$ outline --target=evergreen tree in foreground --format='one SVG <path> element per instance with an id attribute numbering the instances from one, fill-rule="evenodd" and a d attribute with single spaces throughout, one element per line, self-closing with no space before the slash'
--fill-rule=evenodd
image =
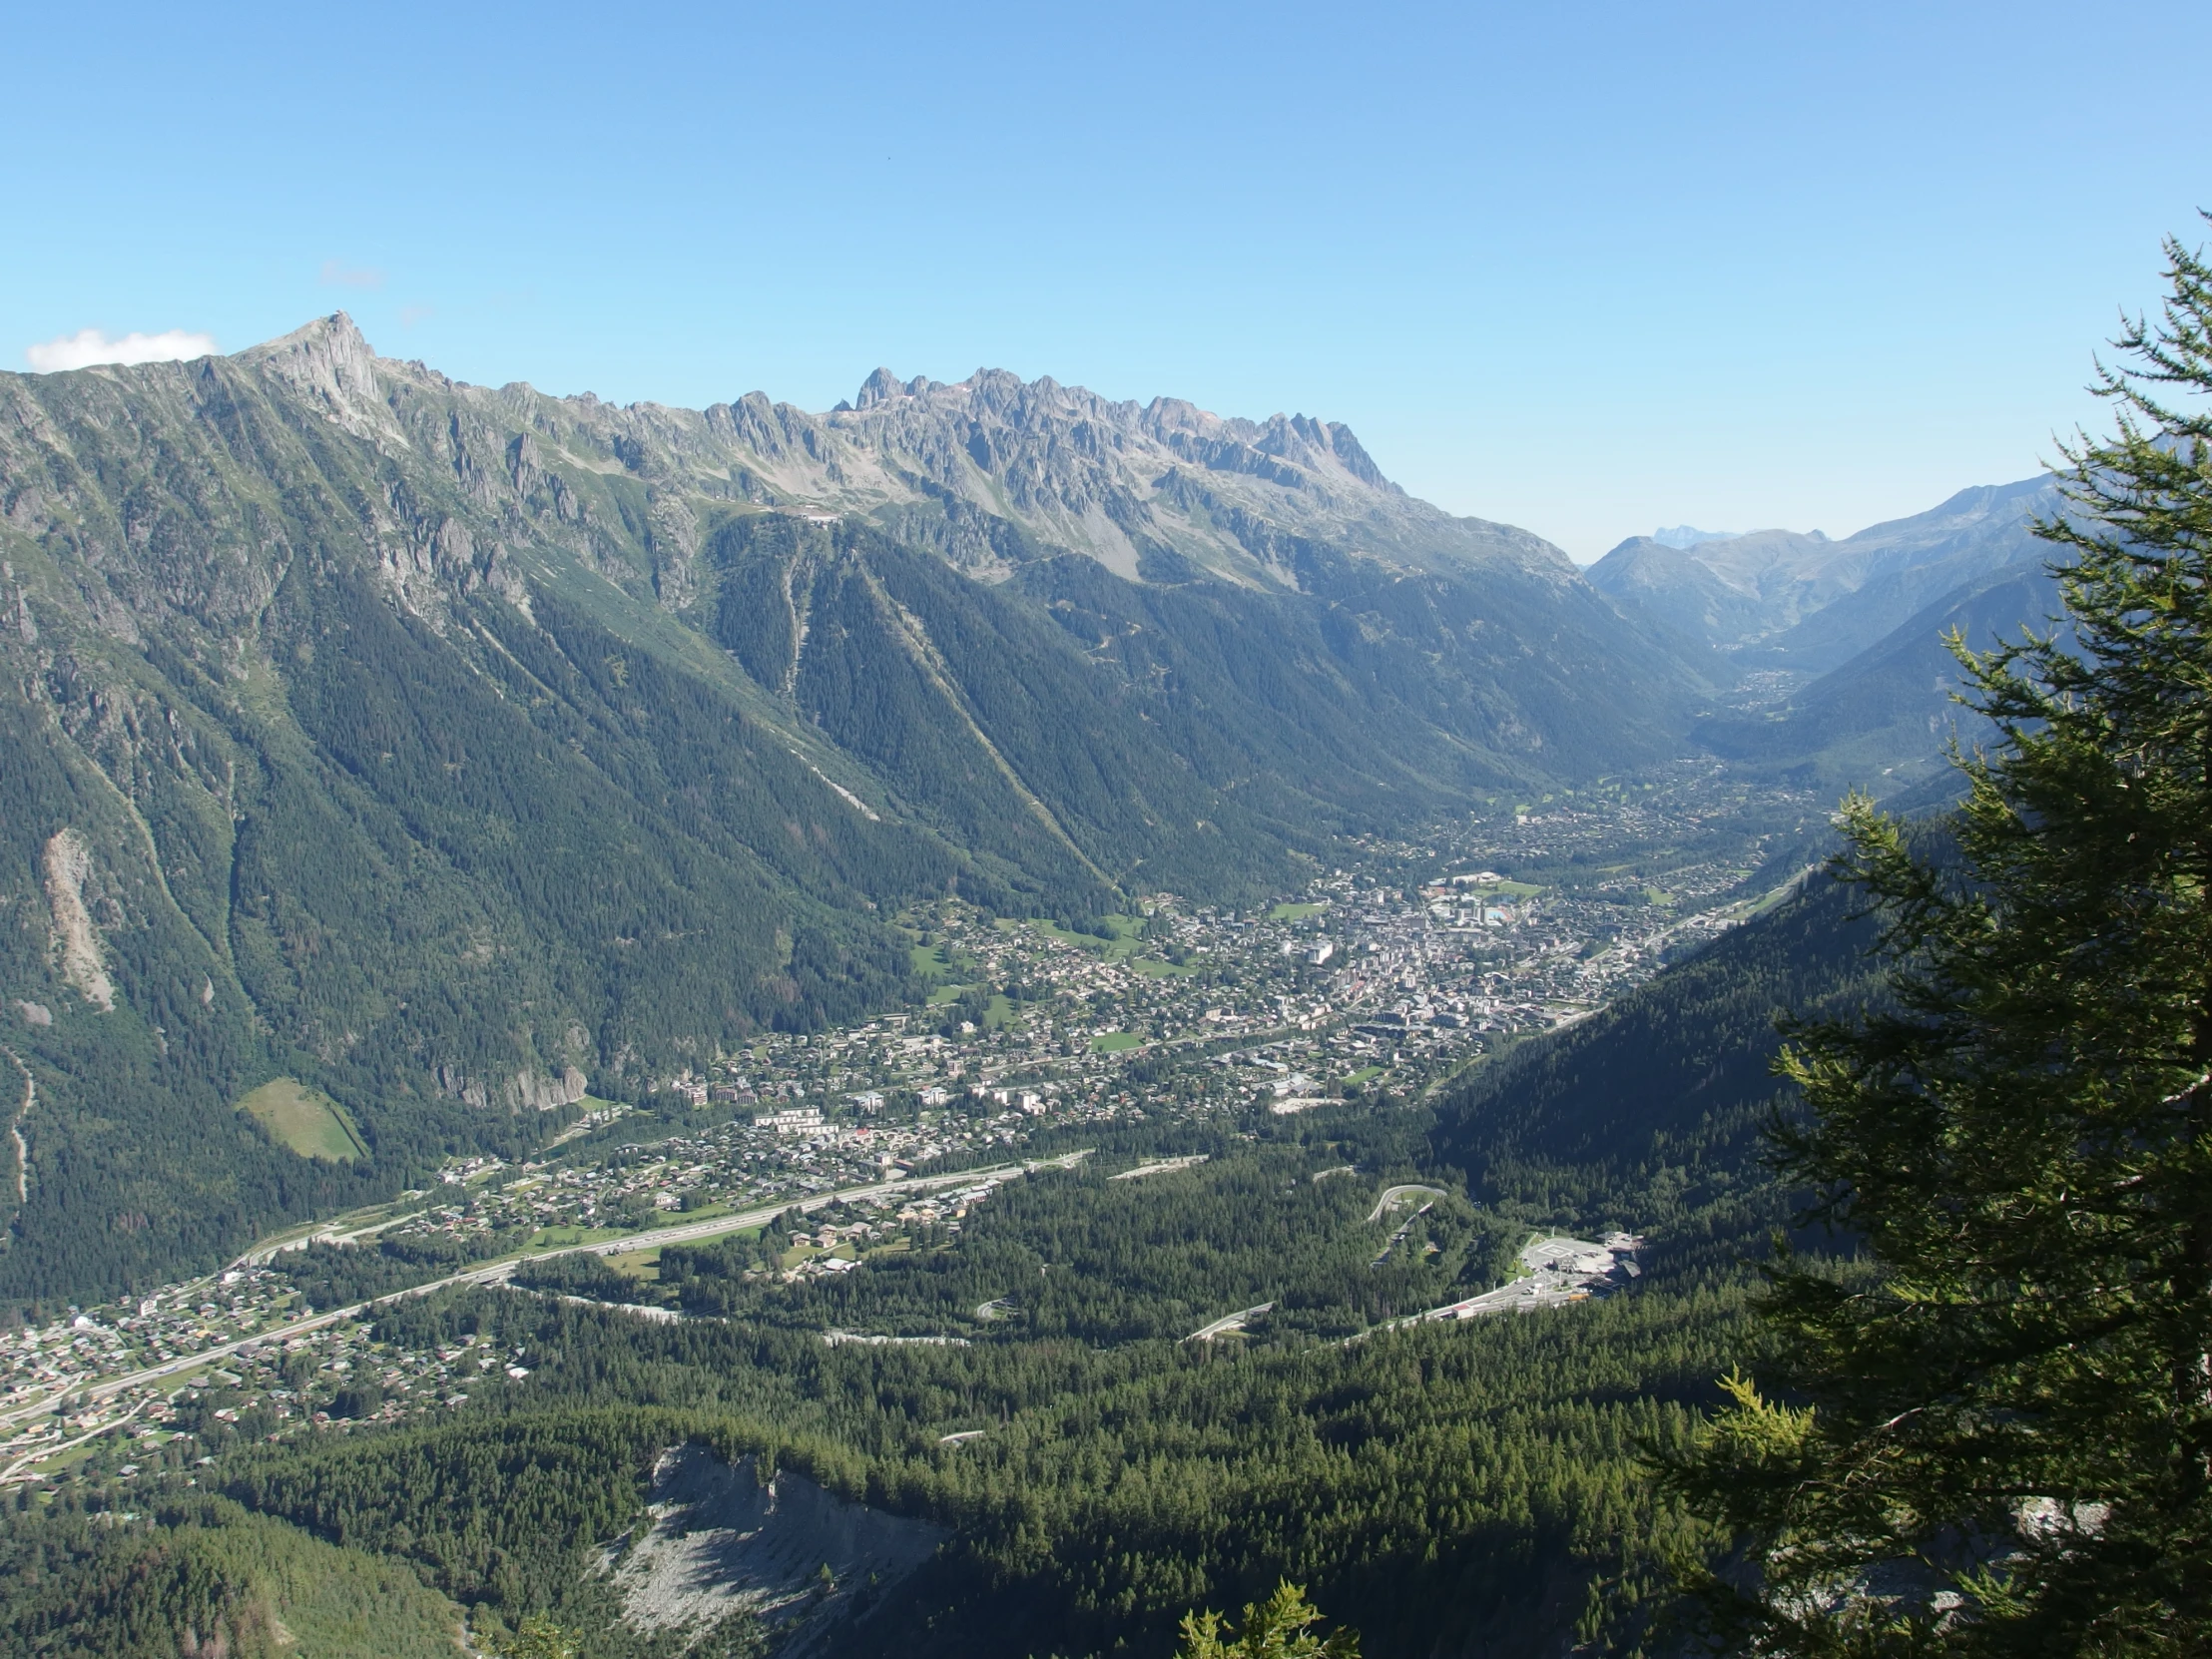
<path id="1" fill-rule="evenodd" d="M 1785 1405 L 1731 1377 L 1733 1403 L 1667 1477 L 1743 1547 L 1702 1589 L 1732 1643 L 1786 1655 L 2212 1653 L 2212 266 L 2169 241 L 2170 290 L 2158 316 L 2129 325 L 2099 389 L 2118 406 L 2117 436 L 2067 449 L 2069 514 L 2038 532 L 2065 550 L 2061 629 L 1980 655 L 1951 640 L 1998 742 L 1959 761 L 1971 793 L 1939 848 L 1853 799 L 1842 873 L 1865 888 L 1883 918 L 1895 1005 L 1856 1024 L 1800 1027 L 1784 1063 L 1814 1110 L 1808 1126 L 1779 1133 L 1784 1169 L 1820 1194 L 1812 1216 L 1864 1242 L 1851 1270 L 1785 1258 L 1766 1301 Z"/>
<path id="2" fill-rule="evenodd" d="M 1314 1632 L 1324 1617 L 1307 1598 L 1303 1587 L 1284 1582 L 1264 1601 L 1246 1604 L 1240 1629 L 1233 1635 L 1225 1634 L 1222 1616 L 1210 1610 L 1184 1616 L 1176 1659 L 1359 1659 L 1360 1645 L 1357 1632 L 1341 1629 L 1325 1637 Z"/>

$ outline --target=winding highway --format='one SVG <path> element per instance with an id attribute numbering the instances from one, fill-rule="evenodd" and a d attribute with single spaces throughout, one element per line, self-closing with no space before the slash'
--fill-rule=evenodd
<path id="1" fill-rule="evenodd" d="M 1444 1190 L 1417 1184 L 1403 1184 L 1389 1187 L 1382 1192 L 1376 1207 L 1367 1219 L 1370 1224 L 1380 1221 L 1390 1207 L 1402 1198 L 1415 1193 L 1428 1194 L 1440 1199 L 1449 1196 Z"/>

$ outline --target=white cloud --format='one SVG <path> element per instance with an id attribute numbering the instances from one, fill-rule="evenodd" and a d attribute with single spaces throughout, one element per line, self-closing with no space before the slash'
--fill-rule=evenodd
<path id="1" fill-rule="evenodd" d="M 113 340 L 96 328 L 86 328 L 73 335 L 65 335 L 27 347 L 24 355 L 35 372 L 49 372 L 77 369 L 96 364 L 129 364 L 190 359 L 216 353 L 217 341 L 208 333 L 174 329 L 157 333 L 131 332 Z"/>

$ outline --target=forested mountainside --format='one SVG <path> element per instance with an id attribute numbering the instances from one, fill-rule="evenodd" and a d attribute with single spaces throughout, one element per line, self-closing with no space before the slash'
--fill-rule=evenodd
<path id="1" fill-rule="evenodd" d="M 404 1185 L 452 1150 L 510 1148 L 542 1132 L 539 1109 L 637 1089 L 754 1030 L 837 1021 L 908 994 L 904 904 L 948 892 L 1021 913 L 1085 915 L 1125 890 L 1237 899 L 1285 883 L 1334 831 L 1396 828 L 1479 791 L 1590 776 L 1663 756 L 1686 728 L 1695 678 L 1533 536 L 1440 513 L 1388 486 L 1345 428 L 1303 419 L 1230 422 L 1166 400 L 1140 407 L 988 371 L 959 386 L 870 380 L 857 408 L 818 417 L 753 396 L 702 413 L 471 387 L 376 355 L 342 315 L 235 357 L 0 378 L 1 819 L 11 854 L 0 876 L 0 988 L 29 1164 L 9 1149 L 0 1295 L 76 1293 L 209 1262 L 264 1226 Z M 279 1074 L 326 1092 L 350 1120 L 350 1157 L 301 1158 L 232 1107 Z"/>
<path id="2" fill-rule="evenodd" d="M 402 1563 L 335 1546 L 282 1522 L 251 1514 L 232 1502 L 189 1497 L 166 1507 L 159 1526 L 118 1526 L 112 1514 L 69 1513 L 37 1526 L 0 1527 L 0 1639 L 13 1654 L 64 1652 L 108 1659 L 169 1659 L 179 1653 L 257 1659 L 306 1652 L 320 1659 L 443 1659 L 453 1653 L 462 1612 Z"/>
<path id="3" fill-rule="evenodd" d="M 663 1324 L 603 1306 L 638 1293 L 594 1258 L 544 1264 L 543 1294 L 473 1290 L 383 1308 L 377 1329 L 406 1352 L 515 1357 L 522 1381 L 471 1374 L 472 1404 L 428 1421 L 323 1433 L 304 1445 L 257 1446 L 253 1414 L 216 1419 L 222 1388 L 196 1397 L 198 1433 L 219 1454 L 188 1501 L 133 1488 L 131 1522 L 87 1527 L 69 1501 L 0 1519 L 0 1569 L 27 1586 L 11 1634 L 49 1631 L 58 1606 L 90 1609 L 82 1637 L 96 1653 L 119 1617 L 102 1591 L 126 1570 L 200 1571 L 147 1615 L 157 1628 L 187 1599 L 251 1611 L 285 1604 L 272 1562 L 333 1549 L 332 1597 L 405 1564 L 485 1633 L 550 1613 L 598 1656 L 749 1653 L 767 1631 L 742 1615 L 706 1634 L 641 1627 L 624 1561 L 646 1535 L 663 1450 L 689 1442 L 814 1479 L 845 1499 L 944 1529 L 933 1553 L 893 1574 L 825 1535 L 837 1567 L 785 1606 L 817 1649 L 841 1656 L 1163 1652 L 1184 1609 L 1240 1605 L 1289 1574 L 1363 1634 L 1376 1659 L 1635 1651 L 1664 1580 L 1660 1554 L 1694 1536 L 1642 1468 L 1647 1446 L 1679 1443 L 1720 1374 L 1749 1350 L 1744 1261 L 1790 1206 L 1760 1161 L 1754 1127 L 1776 1103 L 1774 1013 L 1847 1009 L 1868 992 L 1863 930 L 1843 889 L 1820 878 L 1580 1025 L 1528 1041 L 1429 1109 L 1398 1102 L 1258 1119 L 1253 1135 L 1164 1123 L 1111 1134 L 1091 1165 L 1038 1172 L 927 1249 L 838 1279 L 783 1284 L 751 1271 L 769 1236 L 664 1253 L 661 1291 L 689 1316 Z M 1643 1273 L 1606 1299 L 1503 1319 L 1386 1324 L 1493 1282 L 1531 1229 L 1644 1229 Z M 1209 1316 L 1268 1298 L 1240 1338 L 1179 1341 Z M 1168 1152 L 1212 1159 L 1129 1183 L 1111 1173 Z M 1427 1210 L 1385 1214 L 1390 1182 L 1430 1182 Z M 825 1343 L 820 1332 L 854 1328 L 961 1339 Z"/>

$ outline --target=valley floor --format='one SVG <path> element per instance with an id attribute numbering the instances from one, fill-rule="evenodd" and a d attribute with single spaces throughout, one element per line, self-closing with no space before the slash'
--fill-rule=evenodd
<path id="1" fill-rule="evenodd" d="M 1361 1100 L 1407 1102 L 1517 1037 L 1574 1021 L 1757 909 L 1788 876 L 1811 800 L 1734 781 L 1717 763 L 1688 761 L 1661 775 L 1519 806 L 1510 817 L 1442 827 L 1423 840 L 1347 847 L 1346 862 L 1274 904 L 1236 915 L 1154 894 L 1136 914 L 1099 918 L 1093 932 L 978 915 L 955 904 L 914 917 L 917 957 L 940 982 L 928 1006 L 812 1036 L 777 1036 L 664 1084 L 662 1113 L 602 1103 L 536 1163 L 456 1160 L 439 1187 L 262 1245 L 222 1273 L 0 1336 L 0 1481 L 131 1475 L 199 1452 L 180 1402 L 222 1396 L 216 1417 L 273 1437 L 330 1421 L 333 1402 L 384 1418 L 453 1406 L 527 1373 L 490 1355 L 400 1356 L 367 1339 L 364 1308 L 379 1293 L 509 1278 L 519 1263 L 585 1248 L 612 1261 L 652 1301 L 655 1258 L 666 1245 L 758 1230 L 775 1217 L 850 1198 L 859 1209 L 781 1251 L 773 1270 L 786 1280 L 840 1276 L 934 1228 L 955 1232 L 1004 1176 L 957 1169 L 1027 1155 L 1118 1124 L 1241 1121 Z"/>

